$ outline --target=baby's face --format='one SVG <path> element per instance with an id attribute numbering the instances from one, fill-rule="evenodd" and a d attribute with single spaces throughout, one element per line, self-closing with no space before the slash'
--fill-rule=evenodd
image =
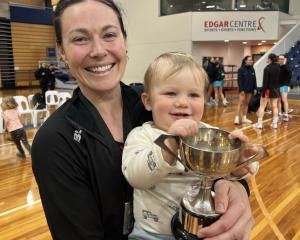
<path id="1" fill-rule="evenodd" d="M 204 104 L 204 79 L 203 81 L 196 79 L 190 69 L 184 68 L 172 77 L 165 80 L 156 80 L 151 83 L 150 92 L 147 96 L 147 100 L 144 102 L 147 109 L 152 110 L 153 120 L 157 127 L 163 130 L 167 130 L 171 125 L 175 121 L 182 118 L 192 119 L 198 122 L 201 120 L 203 114 Z"/>

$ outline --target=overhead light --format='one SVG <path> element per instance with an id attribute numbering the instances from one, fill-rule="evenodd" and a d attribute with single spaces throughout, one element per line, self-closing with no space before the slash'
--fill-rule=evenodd
<path id="1" fill-rule="evenodd" d="M 240 4 L 240 8 L 246 8 L 247 7 L 246 4 Z"/>
<path id="2" fill-rule="evenodd" d="M 172 4 L 168 7 L 173 8 L 173 5 Z"/>
<path id="3" fill-rule="evenodd" d="M 205 7 L 209 9 L 211 8 L 215 8 L 215 5 L 209 5 Z"/>
<path id="4" fill-rule="evenodd" d="M 264 43 L 267 41 L 265 40 L 260 41 L 263 43 Z"/>
<path id="5" fill-rule="evenodd" d="M 262 43 L 258 43 L 259 46 L 263 44 Z"/>
<path id="6" fill-rule="evenodd" d="M 224 42 L 229 42 L 229 40 L 224 40 Z"/>
<path id="7" fill-rule="evenodd" d="M 245 42 L 241 42 L 244 44 L 247 44 L 246 40 Z"/>
<path id="8" fill-rule="evenodd" d="M 206 1 L 202 1 L 202 4 L 206 4 Z"/>

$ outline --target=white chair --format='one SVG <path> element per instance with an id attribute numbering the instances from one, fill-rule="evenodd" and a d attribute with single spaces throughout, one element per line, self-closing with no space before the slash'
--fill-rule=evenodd
<path id="1" fill-rule="evenodd" d="M 47 92 L 46 90 L 45 97 L 45 101 L 47 108 L 48 109 L 52 107 L 58 108 L 59 106 L 59 98 L 58 91 L 52 90 L 48 90 Z"/>
<path id="2" fill-rule="evenodd" d="M 14 96 L 14 98 L 16 101 L 18 105 L 18 109 L 20 116 L 25 115 L 30 115 L 32 122 L 33 124 L 33 112 L 29 107 L 28 101 L 26 97 L 24 96 Z M 27 124 L 27 116 L 25 119 L 25 123 Z"/>
<path id="3" fill-rule="evenodd" d="M 59 107 L 65 103 L 66 101 L 72 97 L 70 93 L 68 92 L 60 92 L 58 93 L 59 97 Z"/>
<path id="4" fill-rule="evenodd" d="M 33 126 L 36 127 L 37 127 L 38 123 L 38 117 L 40 113 L 44 114 L 45 113 L 46 117 L 45 115 L 44 122 L 50 115 L 50 114 L 49 110 L 45 108 L 43 109 L 35 109 L 35 106 L 33 104 L 33 98 L 34 94 L 32 94 L 27 96 L 29 105 L 33 113 Z"/>
<path id="5" fill-rule="evenodd" d="M 4 121 L 2 115 L 2 110 L 1 105 L 2 101 L 2 97 L 0 97 L 0 133 L 4 133 Z"/>

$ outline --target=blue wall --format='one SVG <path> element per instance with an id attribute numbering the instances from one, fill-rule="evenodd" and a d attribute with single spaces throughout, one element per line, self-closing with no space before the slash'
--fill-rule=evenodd
<path id="1" fill-rule="evenodd" d="M 35 24 L 48 25 L 52 25 L 52 9 L 41 9 L 31 8 L 16 6 L 10 6 L 10 17 L 11 22 L 15 22 L 26 23 Z"/>

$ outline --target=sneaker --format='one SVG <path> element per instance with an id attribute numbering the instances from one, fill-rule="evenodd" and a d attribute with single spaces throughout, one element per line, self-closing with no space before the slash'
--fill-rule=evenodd
<path id="1" fill-rule="evenodd" d="M 244 118 L 243 117 L 242 123 L 247 124 L 252 124 L 252 121 L 250 119 Z"/>
<path id="2" fill-rule="evenodd" d="M 294 111 L 294 109 L 288 109 L 288 113 L 290 113 Z"/>
<path id="3" fill-rule="evenodd" d="M 263 128 L 263 124 L 258 122 L 254 124 L 253 123 L 253 127 L 258 129 L 262 129 Z"/>
<path id="4" fill-rule="evenodd" d="M 276 122 L 272 122 L 270 126 L 272 127 L 270 128 L 277 129 L 278 128 L 278 124 Z"/>
<path id="5" fill-rule="evenodd" d="M 271 113 L 272 115 L 272 111 L 270 110 L 265 110 L 265 113 L 270 115 Z"/>
<path id="6" fill-rule="evenodd" d="M 25 154 L 23 153 L 18 152 L 17 154 L 16 152 L 16 156 L 20 158 L 25 158 Z"/>
<path id="7" fill-rule="evenodd" d="M 282 119 L 284 122 L 288 122 L 289 121 L 289 117 L 287 115 L 283 115 L 282 118 Z"/>
<path id="8" fill-rule="evenodd" d="M 224 101 L 223 104 L 224 107 L 227 107 L 228 103 Z"/>
<path id="9" fill-rule="evenodd" d="M 237 125 L 240 124 L 239 116 L 235 116 L 234 123 L 235 124 Z"/>
<path id="10" fill-rule="evenodd" d="M 215 105 L 211 102 L 207 102 L 204 104 L 208 107 L 213 107 Z"/>

